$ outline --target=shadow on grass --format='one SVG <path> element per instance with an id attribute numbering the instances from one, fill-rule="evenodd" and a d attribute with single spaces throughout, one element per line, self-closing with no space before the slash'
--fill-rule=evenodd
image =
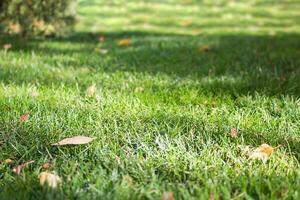
<path id="1" fill-rule="evenodd" d="M 39 56 L 52 59 L 51 64 L 53 68 L 57 67 L 54 56 L 68 56 L 74 58 L 66 62 L 64 58 L 58 61 L 62 70 L 70 68 L 77 70 L 83 67 L 91 68 L 92 73 L 113 73 L 122 71 L 134 73 L 140 73 L 152 75 L 163 74 L 170 76 L 175 79 L 187 79 L 195 82 L 190 87 L 199 88 L 217 94 L 224 93 L 234 95 L 261 93 L 268 95 L 293 95 L 298 97 L 300 93 L 300 84 L 298 80 L 300 76 L 300 35 L 284 33 L 272 36 L 268 35 L 243 35 L 239 34 L 233 35 L 201 35 L 197 36 L 153 33 L 149 32 L 123 32 L 101 33 L 96 34 L 79 32 L 67 38 L 40 40 L 30 40 L 26 43 L 9 38 L 3 39 L 14 44 L 14 52 L 22 51 L 26 53 L 36 52 Z M 5 83 L 39 83 L 43 85 L 43 74 L 34 78 L 28 75 L 22 76 L 9 69 L 4 69 L 0 75 L 0 80 Z M 128 47 L 117 47 L 117 41 L 122 38 L 132 38 L 132 45 Z M 46 83 L 62 84 L 61 83 L 73 84 L 77 80 L 65 82 L 63 78 L 58 80 L 54 74 Z M 101 55 L 94 50 L 98 47 L 110 50 L 107 55 Z M 99 36 L 104 36 L 107 40 L 101 44 L 97 41 Z M 56 46 L 51 46 L 51 43 L 58 43 L 63 46 L 70 45 L 63 48 Z M 38 44 L 47 43 L 42 47 Z M 75 44 L 79 45 L 74 49 Z"/>

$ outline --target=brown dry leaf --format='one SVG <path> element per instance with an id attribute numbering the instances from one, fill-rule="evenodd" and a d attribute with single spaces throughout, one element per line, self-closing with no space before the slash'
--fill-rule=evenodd
<path id="1" fill-rule="evenodd" d="M 51 164 L 47 162 L 48 163 L 44 163 L 42 166 L 43 171 L 44 170 L 48 170 L 51 166 Z"/>
<path id="2" fill-rule="evenodd" d="M 140 87 L 136 87 L 134 91 L 136 93 L 144 92 L 145 88 L 144 90 L 144 87 L 138 86 Z"/>
<path id="3" fill-rule="evenodd" d="M 54 188 L 55 188 L 59 185 L 60 185 L 62 181 L 61 181 L 60 177 L 54 174 L 47 172 L 41 172 L 39 175 L 40 184 L 43 185 L 46 183 L 49 187 Z"/>
<path id="4" fill-rule="evenodd" d="M 86 92 L 86 96 L 89 97 L 93 97 L 95 94 L 96 90 L 96 86 L 97 85 L 93 84 L 87 88 Z"/>
<path id="5" fill-rule="evenodd" d="M 108 53 L 110 51 L 107 49 L 95 48 L 95 52 L 99 53 L 104 55 Z"/>
<path id="6" fill-rule="evenodd" d="M 20 165 L 19 165 L 13 169 L 13 172 L 17 173 L 15 174 L 20 174 L 22 170 L 23 169 L 30 164 L 34 162 L 35 161 L 32 160 L 28 161 Z"/>
<path id="7" fill-rule="evenodd" d="M 14 161 L 10 159 L 7 159 L 3 162 L 6 164 L 13 164 L 14 162 Z"/>
<path id="8" fill-rule="evenodd" d="M 19 119 L 19 120 L 23 122 L 23 121 L 27 121 L 29 118 L 29 113 L 25 113 L 21 115 Z"/>
<path id="9" fill-rule="evenodd" d="M 266 161 L 271 155 L 274 151 L 274 148 L 270 146 L 267 144 L 263 144 L 257 148 L 252 152 L 250 154 L 250 158 L 252 159 L 256 159 Z"/>
<path id="10" fill-rule="evenodd" d="M 38 97 L 39 96 L 39 92 L 36 90 L 34 90 L 30 92 L 30 96 L 34 98 Z"/>
<path id="11" fill-rule="evenodd" d="M 95 139 L 96 138 L 92 138 L 84 136 L 75 136 L 73 137 L 64 139 L 56 143 L 52 144 L 52 145 L 56 146 L 69 145 L 74 145 L 87 144 L 91 142 L 91 141 Z"/>
<path id="12" fill-rule="evenodd" d="M 119 40 L 117 44 L 119 45 L 117 46 L 129 46 L 131 43 L 131 39 L 127 38 L 125 39 L 123 39 Z"/>
<path id="13" fill-rule="evenodd" d="M 104 42 L 106 40 L 105 36 L 100 36 L 98 39 L 99 42 Z"/>
<path id="14" fill-rule="evenodd" d="M 209 200 L 214 200 L 215 199 L 214 194 L 215 193 L 210 193 L 209 198 Z"/>
<path id="15" fill-rule="evenodd" d="M 3 45 L 3 49 L 8 50 L 12 48 L 12 45 L 8 43 Z"/>
<path id="16" fill-rule="evenodd" d="M 123 184 L 132 185 L 133 184 L 133 180 L 131 176 L 127 175 L 124 175 L 122 178 L 122 182 Z"/>
<path id="17" fill-rule="evenodd" d="M 209 45 L 202 45 L 204 46 L 200 46 L 198 49 L 199 52 L 202 52 L 211 50 L 211 46 Z"/>
<path id="18" fill-rule="evenodd" d="M 283 199 L 287 194 L 289 190 L 288 191 L 288 187 L 284 186 L 276 193 L 276 194 L 279 199 Z"/>
<path id="19" fill-rule="evenodd" d="M 162 196 L 161 195 L 161 200 L 174 200 L 174 196 L 173 192 L 164 192 Z"/>
<path id="20" fill-rule="evenodd" d="M 230 136 L 233 138 L 236 138 L 238 134 L 238 130 L 235 128 L 231 128 L 230 132 Z"/>
<path id="21" fill-rule="evenodd" d="M 121 159 L 120 158 L 120 157 L 116 155 L 115 158 L 118 164 L 120 164 Z"/>

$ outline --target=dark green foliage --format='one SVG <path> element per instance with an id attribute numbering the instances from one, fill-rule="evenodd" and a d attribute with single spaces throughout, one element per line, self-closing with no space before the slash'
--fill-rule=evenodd
<path id="1" fill-rule="evenodd" d="M 14 35 L 30 36 L 37 35 L 41 36 L 58 35 L 64 35 L 70 31 L 74 23 L 74 19 L 76 11 L 76 1 L 72 0 L 7 0 L 2 0 L 0 3 L 0 31 Z"/>

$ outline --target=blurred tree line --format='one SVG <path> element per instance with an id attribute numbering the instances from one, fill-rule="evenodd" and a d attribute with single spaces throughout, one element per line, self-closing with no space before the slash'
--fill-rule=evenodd
<path id="1" fill-rule="evenodd" d="M 0 32 L 9 34 L 14 35 L 19 35 L 24 37 L 41 36 L 62 36 L 68 34 L 72 29 L 75 22 L 76 8 L 76 0 L 0 0 Z"/>

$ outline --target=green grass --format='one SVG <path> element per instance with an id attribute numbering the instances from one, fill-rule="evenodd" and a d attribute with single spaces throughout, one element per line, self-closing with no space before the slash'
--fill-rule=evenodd
<path id="1" fill-rule="evenodd" d="M 172 191 L 176 199 L 207 199 L 213 195 L 217 199 L 300 199 L 300 81 L 300 1 L 292 1 L 200 1 L 189 0 L 171 1 L 98 1 L 83 0 L 79 2 L 77 31 L 67 38 L 27 41 L 1 36 L 1 44 L 11 43 L 13 47 L 8 51 L 0 50 L 0 161 L 10 158 L 16 162 L 12 165 L 0 162 L 0 199 L 159 199 L 164 191 Z M 63 184 L 56 191 L 39 185 L 38 175 L 41 171 L 41 164 L 51 161 L 53 171 L 62 178 Z M 266 163 L 249 159 L 248 151 L 264 143 L 278 147 Z M 67 147 L 53 147 L 52 143 L 74 135 L 97 137 L 91 144 Z M 13 167 L 29 160 L 36 160 L 18 176 L 11 171 Z M 97 84 L 96 96 L 87 98 L 84 91 L 92 84 Z M 118 39 L 131 38 L 132 44 L 126 47 L 117 46 Z M 30 120 L 21 123 L 18 118 L 24 113 L 30 113 Z M 239 130 L 237 138 L 231 138 L 229 132 L 235 126 Z M 37 98 L 30 97 L 30 93 L 36 89 L 40 94 Z M 94 48 L 108 49 L 108 53 L 103 55 Z M 204 45 L 210 45 L 209 51 L 198 51 Z M 132 176 L 132 184 L 125 181 L 123 176 Z M 106 42 L 98 42 L 98 36 L 105 36 Z M 135 92 L 136 87 L 144 87 L 144 92 Z"/>

